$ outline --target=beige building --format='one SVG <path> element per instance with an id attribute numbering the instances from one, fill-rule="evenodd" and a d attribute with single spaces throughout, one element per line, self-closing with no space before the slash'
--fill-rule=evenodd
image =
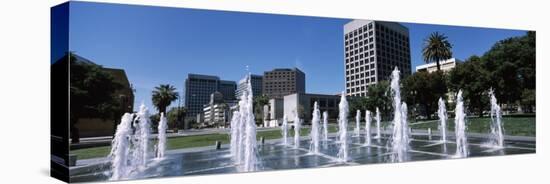
<path id="1" fill-rule="evenodd" d="M 446 72 L 448 72 L 454 68 L 455 68 L 458 62 L 463 62 L 455 58 L 450 58 L 452 59 L 445 60 L 441 62 L 440 63 L 440 67 L 441 71 Z M 436 71 L 437 71 L 437 65 L 434 61 L 434 63 L 429 63 L 422 65 L 417 66 L 416 68 L 416 72 L 419 72 L 426 71 L 430 73 Z M 453 92 L 449 92 L 445 95 L 447 95 L 447 101 L 451 103 L 455 101 L 455 94 L 451 93 Z"/>
<path id="2" fill-rule="evenodd" d="M 441 62 L 440 63 L 440 69 L 445 72 L 446 72 L 456 67 L 457 63 L 462 61 L 455 59 L 457 58 L 450 58 L 452 59 L 445 60 Z M 416 68 L 416 72 L 426 71 L 430 73 L 436 71 L 437 71 L 437 65 L 434 61 L 434 63 L 429 63 L 422 65 L 417 66 Z"/>
<path id="3" fill-rule="evenodd" d="M 282 98 L 287 95 L 297 93 L 305 93 L 305 73 L 297 68 L 278 68 L 280 69 L 275 69 L 271 71 L 264 72 L 263 85 L 263 94 L 271 98 Z"/>

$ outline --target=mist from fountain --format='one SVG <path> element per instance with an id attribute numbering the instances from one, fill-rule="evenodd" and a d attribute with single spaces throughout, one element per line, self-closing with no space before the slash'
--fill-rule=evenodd
<path id="1" fill-rule="evenodd" d="M 149 151 L 150 125 L 148 109 L 142 104 L 138 113 L 135 114 L 135 119 L 131 113 L 126 113 L 121 117 L 121 122 L 117 127 L 114 138 L 112 141 L 112 147 L 109 156 L 111 159 L 111 169 L 112 171 L 111 180 L 116 180 L 140 177 L 141 173 L 146 169 L 149 158 Z M 134 130 L 132 127 L 133 124 Z"/>
<path id="2" fill-rule="evenodd" d="M 233 113 L 233 116 L 231 122 L 231 137 L 230 150 L 233 162 L 238 166 L 238 170 L 245 172 L 254 171 L 258 170 L 258 153 L 256 137 L 257 131 L 253 109 L 253 96 L 250 78 L 250 73 L 246 79 L 247 84 L 246 88 L 243 92 L 238 103 L 239 105 L 239 110 Z"/>
<path id="3" fill-rule="evenodd" d="M 323 136 L 324 142 L 327 142 L 328 140 L 328 112 L 326 111 L 324 111 L 322 117 L 323 115 Z"/>
<path id="4" fill-rule="evenodd" d="M 282 141 L 283 145 L 288 145 L 288 123 L 286 114 L 284 114 L 283 117 L 283 122 L 281 128 L 282 137 Z"/>
<path id="5" fill-rule="evenodd" d="M 255 171 L 257 169 L 256 165 L 258 160 L 257 155 L 258 155 L 257 151 L 256 134 L 256 126 L 254 114 L 253 109 L 253 96 L 251 83 L 250 74 L 248 77 L 246 95 L 247 93 L 247 99 L 245 105 L 245 110 L 242 115 L 245 117 L 245 121 L 242 123 L 245 125 L 244 146 L 244 160 L 243 171 L 247 172 L 251 171 Z"/>
<path id="6" fill-rule="evenodd" d="M 241 149 L 238 147 L 242 145 L 241 141 L 241 134 L 240 123 L 240 119 L 241 119 L 239 111 L 234 111 L 232 117 L 230 125 L 231 127 L 231 132 L 230 149 L 230 153 L 232 157 L 232 160 L 236 163 L 239 161 L 238 156 L 241 155 L 237 152 Z"/>
<path id="7" fill-rule="evenodd" d="M 381 121 L 380 112 L 378 107 L 376 107 L 376 125 L 377 133 L 375 139 L 376 137 L 379 141 L 381 137 Z"/>
<path id="8" fill-rule="evenodd" d="M 296 149 L 300 147 L 300 135 L 301 123 L 301 119 L 299 117 L 299 113 L 297 108 L 295 112 L 294 127 L 294 148 L 296 148 Z"/>
<path id="9" fill-rule="evenodd" d="M 319 128 L 320 120 L 320 112 L 318 104 L 318 102 L 315 102 L 314 104 L 314 108 L 312 116 L 312 122 L 310 134 L 311 141 L 310 148 L 310 152 L 314 154 L 319 154 L 320 147 L 319 143 L 320 135 L 320 126 Z"/>
<path id="10" fill-rule="evenodd" d="M 125 113 L 121 119 L 121 123 L 117 126 L 115 135 L 111 145 L 112 145 L 111 150 L 109 156 L 112 160 L 111 163 L 111 167 L 112 173 L 111 180 L 117 180 L 122 179 L 130 173 L 128 166 L 128 160 L 130 148 L 130 138 L 132 131 L 131 125 L 133 117 L 131 113 Z"/>
<path id="11" fill-rule="evenodd" d="M 245 142 L 244 144 L 245 132 L 245 124 L 247 120 L 246 114 L 248 101 L 247 93 L 246 89 L 241 96 L 239 103 L 238 101 L 239 106 L 238 117 L 238 121 L 234 124 L 236 124 L 236 129 L 237 133 L 236 138 L 237 143 L 236 144 L 236 153 L 234 156 L 234 160 L 235 164 L 239 165 L 243 163 L 244 163 L 244 148 Z"/>
<path id="12" fill-rule="evenodd" d="M 408 156 L 407 152 L 409 149 L 409 138 L 410 134 L 407 121 L 407 106 L 405 102 L 401 103 L 400 88 L 400 82 L 399 84 L 400 77 L 400 73 L 397 67 L 393 70 L 390 87 L 392 91 L 393 97 L 394 117 L 393 122 L 393 131 L 392 138 L 390 142 L 391 144 L 390 149 L 391 147 L 392 153 L 390 159 L 393 162 L 401 162 L 406 161 Z"/>
<path id="13" fill-rule="evenodd" d="M 502 124 L 502 120 L 501 122 L 502 116 L 501 109 L 497 102 L 495 95 L 493 90 L 490 90 L 491 113 L 491 132 L 492 146 L 496 148 L 503 148 L 504 146 L 504 138 Z"/>
<path id="14" fill-rule="evenodd" d="M 167 123 L 167 119 L 164 114 L 165 113 L 161 113 L 160 118 L 160 120 L 158 126 L 158 132 L 157 137 L 158 141 L 157 146 L 157 158 L 162 158 L 165 156 L 166 144 L 166 137 Z"/>
<path id="15" fill-rule="evenodd" d="M 338 119 L 339 125 L 339 140 L 340 146 L 339 151 L 337 155 L 338 157 L 341 162 L 347 162 L 348 160 L 348 136 L 347 127 L 348 121 L 347 117 L 349 112 L 349 106 L 347 101 L 345 92 L 341 92 L 341 99 L 339 105 L 339 115 Z"/>
<path id="16" fill-rule="evenodd" d="M 466 127 L 463 97 L 462 96 L 462 90 L 459 90 L 456 100 L 455 117 L 455 123 L 456 145 L 456 152 L 455 157 L 462 158 L 467 157 L 468 153 L 468 146 L 466 132 L 467 127 Z"/>
<path id="17" fill-rule="evenodd" d="M 371 112 L 367 110 L 366 109 L 365 116 L 365 145 L 371 145 Z"/>
<path id="18" fill-rule="evenodd" d="M 446 141 L 447 143 L 447 134 L 446 136 L 447 127 L 446 123 L 447 119 L 447 114 L 446 110 L 445 101 L 441 98 L 439 98 L 438 105 L 438 115 L 440 122 L 439 128 L 441 133 L 441 142 L 445 143 Z"/>
<path id="19" fill-rule="evenodd" d="M 356 112 L 356 119 L 355 117 L 356 122 L 355 129 L 354 128 L 355 134 L 355 136 L 359 137 L 360 135 L 360 128 L 361 116 L 361 112 L 362 111 L 358 110 Z"/>
<path id="20" fill-rule="evenodd" d="M 141 168 L 145 168 L 149 157 L 149 139 L 151 132 L 150 127 L 150 122 L 149 118 L 150 116 L 147 107 L 143 104 L 142 104 L 139 111 L 136 115 L 138 116 L 134 120 L 134 127 L 138 127 L 135 132 L 135 136 L 133 145 L 137 145 L 133 156 L 133 160 L 137 166 Z"/>

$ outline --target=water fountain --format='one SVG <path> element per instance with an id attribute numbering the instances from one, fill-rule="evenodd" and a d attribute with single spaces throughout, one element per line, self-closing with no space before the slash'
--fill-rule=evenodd
<path id="1" fill-rule="evenodd" d="M 324 142 L 327 142 L 328 140 L 328 113 L 329 112 L 325 111 L 323 113 L 323 136 Z"/>
<path id="2" fill-rule="evenodd" d="M 158 133 L 157 138 L 158 136 L 157 151 L 157 158 L 163 158 L 165 154 L 166 146 L 166 137 L 167 123 L 167 119 L 164 114 L 165 113 L 161 113 L 160 119 L 158 127 Z"/>
<path id="3" fill-rule="evenodd" d="M 493 90 L 490 90 L 491 113 L 491 129 L 492 147 L 498 148 L 502 148 L 504 145 L 504 140 L 502 124 L 501 117 L 502 119 L 501 109 L 497 102 L 495 95 Z"/>
<path id="4" fill-rule="evenodd" d="M 282 137 L 282 144 L 284 145 L 288 145 L 288 123 L 286 114 L 284 115 L 283 116 L 283 122 L 281 127 Z"/>
<path id="5" fill-rule="evenodd" d="M 269 114 L 269 107 L 268 105 L 264 105 L 263 108 L 262 113 L 263 127 L 267 127 L 271 126 L 269 124 L 268 118 Z"/>
<path id="6" fill-rule="evenodd" d="M 239 111 L 234 111 L 233 114 L 230 125 L 231 125 L 231 132 L 230 149 L 230 153 L 234 162 L 239 162 L 238 155 L 241 155 L 237 153 L 240 149 L 238 148 L 241 144 L 240 140 L 241 136 L 240 131 L 241 133 L 240 126 L 240 119 L 241 119 Z"/>
<path id="7" fill-rule="evenodd" d="M 355 117 L 356 122 L 355 129 L 354 128 L 355 134 L 355 136 L 358 137 L 360 136 L 360 126 L 361 116 L 361 112 L 362 111 L 358 110 L 356 112 L 356 119 Z"/>
<path id="8" fill-rule="evenodd" d="M 253 111 L 253 96 L 251 84 L 250 76 L 249 74 L 247 84 L 247 89 L 246 93 L 247 95 L 244 111 L 242 111 L 242 115 L 246 120 L 242 122 L 245 126 L 244 133 L 245 133 L 243 143 L 244 141 L 244 160 L 243 171 L 247 172 L 256 170 L 257 157 L 256 136 L 256 126 L 255 119 Z"/>
<path id="9" fill-rule="evenodd" d="M 295 112 L 294 127 L 294 148 L 299 148 L 300 144 L 300 136 L 301 122 L 301 118 L 300 120 L 298 110 L 297 108 Z"/>
<path id="10" fill-rule="evenodd" d="M 440 125 L 439 128 L 441 132 L 441 142 L 443 143 L 447 142 L 446 134 L 447 128 L 446 124 L 447 118 L 447 114 L 446 110 L 445 101 L 441 98 L 439 98 L 438 105 L 438 116 L 440 121 Z"/>
<path id="11" fill-rule="evenodd" d="M 339 151 L 337 155 L 338 157 L 341 162 L 347 162 L 348 160 L 348 148 L 347 127 L 348 121 L 347 116 L 349 112 L 349 108 L 345 92 L 341 92 L 341 99 L 339 105 L 339 119 L 338 117 L 339 125 L 339 140 L 340 146 Z"/>
<path id="12" fill-rule="evenodd" d="M 376 125 L 377 133 L 375 139 L 376 137 L 379 141 L 381 137 L 381 121 L 380 112 L 378 107 L 376 107 Z"/>
<path id="13" fill-rule="evenodd" d="M 134 152 L 134 156 L 133 161 L 142 169 L 146 168 L 147 161 L 149 157 L 149 138 L 151 133 L 150 126 L 150 122 L 149 118 L 150 116 L 147 107 L 143 104 L 141 104 L 139 112 L 135 115 L 138 116 L 134 120 L 134 127 L 137 127 L 133 141 L 133 145 L 137 145 Z"/>
<path id="14" fill-rule="evenodd" d="M 320 112 L 319 107 L 317 102 L 314 103 L 314 108 L 312 116 L 312 122 L 310 134 L 311 141 L 310 148 L 310 152 L 314 154 L 319 154 L 320 146 L 319 147 L 320 129 L 319 125 L 320 123 Z"/>
<path id="15" fill-rule="evenodd" d="M 366 109 L 365 116 L 365 145 L 370 145 L 371 143 L 371 112 L 367 110 Z"/>
<path id="16" fill-rule="evenodd" d="M 128 168 L 128 161 L 130 145 L 130 141 L 129 139 L 132 133 L 131 122 L 132 124 L 132 114 L 126 113 L 122 116 L 121 123 L 117 126 L 115 135 L 112 144 L 111 151 L 109 155 L 112 159 L 111 166 L 112 173 L 111 180 L 117 180 L 122 179 L 129 173 Z"/>
<path id="17" fill-rule="evenodd" d="M 239 165 L 243 163 L 244 161 L 244 145 L 245 127 L 245 123 L 247 120 L 246 114 L 247 108 L 248 99 L 247 95 L 247 91 L 245 90 L 242 95 L 240 100 L 238 103 L 239 105 L 239 109 L 238 113 L 239 113 L 235 128 L 237 133 L 236 138 L 236 153 L 237 154 L 233 155 L 235 164 Z"/>
<path id="18" fill-rule="evenodd" d="M 258 158 L 257 157 L 258 153 L 256 139 L 256 125 L 253 110 L 253 95 L 251 85 L 250 76 L 247 76 L 247 88 L 243 93 L 238 104 L 239 104 L 239 110 L 234 113 L 231 122 L 232 129 L 231 130 L 231 141 L 230 148 L 232 159 L 238 170 L 246 172 L 258 170 L 257 169 Z"/>
<path id="19" fill-rule="evenodd" d="M 393 133 L 391 141 L 390 141 L 392 153 L 390 159 L 393 162 L 402 162 L 407 160 L 407 152 L 409 149 L 409 138 L 410 134 L 407 121 L 407 104 L 401 101 L 399 81 L 400 79 L 400 73 L 397 67 L 393 70 L 390 86 L 393 94 L 394 119 L 393 120 Z"/>
<path id="20" fill-rule="evenodd" d="M 466 128 L 465 115 L 462 94 L 462 90 L 459 90 L 456 100 L 455 117 L 455 123 L 456 145 L 456 153 L 455 157 L 462 158 L 467 157 L 468 153 L 468 149 L 466 133 L 465 134 Z"/>
<path id="21" fill-rule="evenodd" d="M 142 171 L 146 169 L 149 158 L 149 141 L 150 133 L 149 114 L 147 108 L 142 104 L 138 113 L 135 114 L 135 118 L 133 120 L 133 115 L 129 113 L 125 113 L 122 118 L 120 123 L 117 127 L 115 137 L 112 142 L 112 147 L 109 156 L 111 159 L 111 167 L 112 171 L 111 180 L 115 180 L 139 177 Z M 134 128 L 132 128 L 132 123 Z"/>

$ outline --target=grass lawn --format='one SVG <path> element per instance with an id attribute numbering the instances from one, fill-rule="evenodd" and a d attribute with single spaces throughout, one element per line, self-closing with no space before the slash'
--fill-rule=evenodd
<path id="1" fill-rule="evenodd" d="M 224 144 L 228 144 L 230 140 L 230 136 L 227 134 L 216 133 L 216 134 L 199 135 L 191 136 L 179 137 L 167 138 L 167 148 L 168 150 L 188 148 L 196 147 L 211 146 L 215 144 L 215 141 L 220 141 Z M 108 155 L 110 151 L 111 147 L 109 146 L 100 146 L 102 147 L 87 148 L 74 150 L 70 150 L 71 154 L 76 154 L 78 159 L 87 159 L 91 158 L 104 157 Z M 257 139 L 260 140 L 260 137 L 264 137 L 266 140 L 271 139 L 277 139 L 282 137 L 280 130 L 276 129 L 277 130 L 261 131 L 257 132 Z M 299 135 L 304 136 L 309 135 L 310 128 L 302 128 Z M 329 130 L 330 133 L 338 131 L 337 130 L 336 126 L 330 125 Z M 289 129 L 289 137 L 294 136 L 294 131 Z"/>
<path id="2" fill-rule="evenodd" d="M 528 136 L 536 136 L 536 117 L 503 117 L 502 120 L 505 135 Z M 467 132 L 485 133 L 490 131 L 490 127 L 491 119 L 488 117 L 484 117 L 482 118 L 467 118 L 466 122 L 467 124 Z M 409 126 L 415 129 L 426 129 L 430 128 L 433 130 L 437 130 L 439 126 L 439 121 L 431 121 L 427 123 L 416 122 L 419 123 Z M 447 120 L 447 130 L 454 131 L 455 126 L 453 118 Z"/>

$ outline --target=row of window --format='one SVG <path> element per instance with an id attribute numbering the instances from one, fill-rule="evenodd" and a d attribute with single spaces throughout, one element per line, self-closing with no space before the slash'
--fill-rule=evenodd
<path id="1" fill-rule="evenodd" d="M 350 44 L 346 43 L 345 46 L 346 51 L 351 50 L 365 46 L 367 46 L 369 44 L 373 44 L 374 42 L 373 37 L 368 38 L 370 39 L 365 39 L 365 40 L 358 42 L 360 43 Z"/>
<path id="2" fill-rule="evenodd" d="M 370 50 L 374 49 L 374 44 L 371 44 L 360 47 L 355 47 L 351 46 L 348 48 L 347 46 L 345 50 L 346 56 L 347 57 L 363 53 L 363 51 L 372 51 Z"/>
<path id="3" fill-rule="evenodd" d="M 346 77 L 346 82 L 350 82 L 352 81 L 366 79 L 365 77 L 369 78 L 370 76 L 370 81 L 368 82 L 375 81 L 376 76 L 374 72 L 367 72 L 362 74 L 358 74 L 347 76 Z"/>
<path id="4" fill-rule="evenodd" d="M 345 45 L 351 44 L 367 40 L 368 37 L 371 43 L 373 41 L 372 39 L 374 35 L 373 31 L 369 31 L 368 34 L 366 31 L 364 34 L 357 36 L 353 37 L 347 37 L 350 39 L 345 39 Z M 366 40 L 363 40 L 364 39 Z"/>
<path id="5" fill-rule="evenodd" d="M 377 82 L 376 81 L 374 75 L 373 77 L 365 78 L 360 80 L 352 81 L 346 83 L 346 87 L 352 87 L 362 85 L 373 83 Z"/>
<path id="6" fill-rule="evenodd" d="M 375 69 L 376 68 L 367 66 L 365 67 L 360 67 L 350 70 L 346 71 L 346 76 L 350 76 L 356 74 L 356 75 L 359 74 L 366 73 L 368 75 L 374 75 L 375 71 Z M 369 69 L 370 67 L 370 71 Z"/>
<path id="7" fill-rule="evenodd" d="M 373 30 L 373 22 L 368 23 L 370 24 L 365 25 L 360 28 L 357 29 L 352 32 L 349 33 L 345 35 L 345 38 L 346 40 L 355 36 L 360 35 L 365 32 L 370 31 L 368 30 Z"/>

